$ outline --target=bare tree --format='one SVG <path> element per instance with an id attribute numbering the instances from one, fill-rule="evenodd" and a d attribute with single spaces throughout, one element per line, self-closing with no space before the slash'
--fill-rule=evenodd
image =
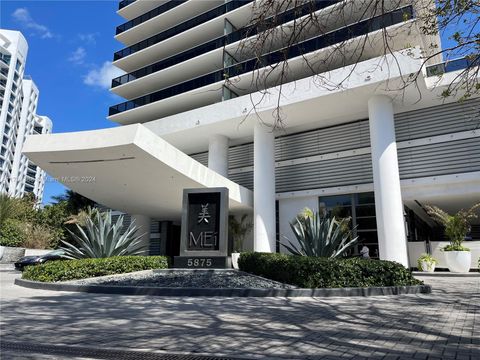
<path id="1" fill-rule="evenodd" d="M 253 15 L 243 32 L 240 44 L 233 54 L 226 53 L 234 65 L 226 67 L 225 74 L 227 87 L 237 94 L 251 94 L 253 89 L 261 94 L 261 100 L 255 100 L 253 110 L 269 94 L 269 89 L 276 87 L 277 105 L 274 111 L 275 127 L 283 127 L 281 107 L 283 85 L 313 75 L 315 85 L 324 89 L 333 90 L 344 88 L 353 73 L 358 71 L 358 65 L 365 60 L 376 58 L 378 62 L 363 72 L 371 72 L 381 66 L 395 66 L 400 75 L 401 84 L 396 83 L 392 90 L 397 91 L 412 86 L 417 88 L 423 69 L 414 74 L 402 74 L 402 68 L 397 58 L 399 53 L 413 46 L 405 42 L 413 36 L 420 40 L 421 52 L 406 52 L 421 61 L 422 68 L 429 65 L 429 75 L 442 75 L 446 70 L 443 61 L 463 57 L 462 71 L 448 85 L 442 96 L 458 95 L 461 99 L 466 99 L 480 92 L 479 78 L 480 48 L 479 14 L 480 4 L 477 0 L 436 0 L 436 6 L 433 0 L 346 0 L 342 1 L 294 0 L 256 0 L 253 5 Z M 333 78 L 324 75 L 329 71 L 340 68 L 349 69 L 341 77 Z M 450 45 L 441 49 L 440 36 L 450 36 Z M 251 71 L 248 81 L 239 75 Z"/>

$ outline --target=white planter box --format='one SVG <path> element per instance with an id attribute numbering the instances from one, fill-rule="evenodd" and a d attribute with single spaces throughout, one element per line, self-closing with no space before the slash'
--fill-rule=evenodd
<path id="1" fill-rule="evenodd" d="M 424 261 L 421 262 L 421 267 L 423 272 L 434 272 L 435 268 L 435 263 L 431 263 Z"/>
<path id="2" fill-rule="evenodd" d="M 447 266 L 450 272 L 457 273 L 464 273 L 469 272 L 470 268 L 471 260 L 471 251 L 444 251 Z"/>

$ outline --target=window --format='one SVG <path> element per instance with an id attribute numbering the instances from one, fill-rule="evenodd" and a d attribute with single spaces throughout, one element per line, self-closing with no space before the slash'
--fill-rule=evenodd
<path id="1" fill-rule="evenodd" d="M 0 53 L 0 60 L 3 62 L 7 65 L 11 64 L 10 63 L 11 57 L 11 55 Z"/>
<path id="2" fill-rule="evenodd" d="M 319 205 L 320 213 L 325 215 L 332 216 L 339 218 L 351 217 L 351 228 L 354 228 L 354 235 L 359 237 L 355 252 L 357 254 L 361 246 L 366 245 L 370 251 L 370 257 L 375 258 L 379 257 L 375 207 L 375 201 L 373 191 L 368 193 L 363 193 L 342 195 L 319 197 Z"/>
<path id="3" fill-rule="evenodd" d="M 16 65 L 15 67 L 17 71 L 20 71 L 20 69 L 22 65 L 22 62 L 21 64 L 20 60 L 17 59 Z"/>
<path id="4" fill-rule="evenodd" d="M 16 81 L 20 78 L 19 77 L 18 73 L 15 73 L 14 76 L 14 82 L 18 82 Z"/>

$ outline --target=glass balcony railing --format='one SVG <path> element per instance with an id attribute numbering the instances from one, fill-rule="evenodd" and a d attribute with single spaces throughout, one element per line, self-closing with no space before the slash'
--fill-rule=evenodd
<path id="1" fill-rule="evenodd" d="M 116 78 L 112 80 L 112 88 L 116 87 L 167 68 L 211 51 L 225 46 L 245 38 L 256 35 L 259 31 L 256 27 L 250 26 L 236 31 L 230 34 L 226 35 L 205 43 L 156 63 Z M 285 12 L 273 18 L 267 19 L 267 23 L 270 19 L 269 28 L 283 24 L 308 14 L 312 12 L 312 2 Z M 316 10 L 321 10 L 342 0 L 333 0 L 329 1 L 321 0 L 316 0 L 314 4 Z"/>
<path id="2" fill-rule="evenodd" d="M 119 6 L 119 10 L 127 6 L 136 1 L 137 0 L 122 0 L 121 2 L 120 0 Z"/>
<path id="3" fill-rule="evenodd" d="M 475 66 L 480 66 L 480 57 L 476 56 L 478 57 L 473 58 L 469 57 L 460 58 L 429 66 L 426 69 L 427 77 L 436 76 L 442 75 L 446 73 L 460 70 L 464 70 L 470 67 Z"/>
<path id="4" fill-rule="evenodd" d="M 121 25 L 117 26 L 116 31 L 117 35 L 136 26 L 153 18 L 182 4 L 188 0 L 171 0 L 158 7 Z"/>
<path id="5" fill-rule="evenodd" d="M 114 61 L 118 60 L 139 51 L 156 44 L 180 33 L 206 22 L 238 8 L 254 1 L 255 0 L 233 0 L 231 1 L 186 21 L 182 23 L 144 40 L 124 49 L 117 51 L 114 55 Z"/>
<path id="6" fill-rule="evenodd" d="M 296 44 L 265 55 L 259 59 L 251 59 L 238 64 L 233 65 L 223 70 L 216 71 L 202 76 L 126 102 L 110 107 L 109 112 L 109 116 L 113 115 L 139 107 L 208 85 L 230 78 L 250 72 L 260 68 L 275 64 L 284 61 L 352 39 L 408 20 L 413 18 L 413 10 L 412 6 L 408 6 L 389 13 L 348 26 L 343 28 Z"/>

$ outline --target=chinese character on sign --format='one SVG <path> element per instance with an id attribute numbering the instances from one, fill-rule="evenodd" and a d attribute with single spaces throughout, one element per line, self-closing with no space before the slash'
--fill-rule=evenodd
<path id="1" fill-rule="evenodd" d="M 198 222 L 199 224 L 203 222 L 207 223 L 207 224 L 209 223 L 210 215 L 208 211 L 208 204 L 209 206 L 208 202 L 207 204 L 201 206 L 202 209 L 198 216 Z"/>

